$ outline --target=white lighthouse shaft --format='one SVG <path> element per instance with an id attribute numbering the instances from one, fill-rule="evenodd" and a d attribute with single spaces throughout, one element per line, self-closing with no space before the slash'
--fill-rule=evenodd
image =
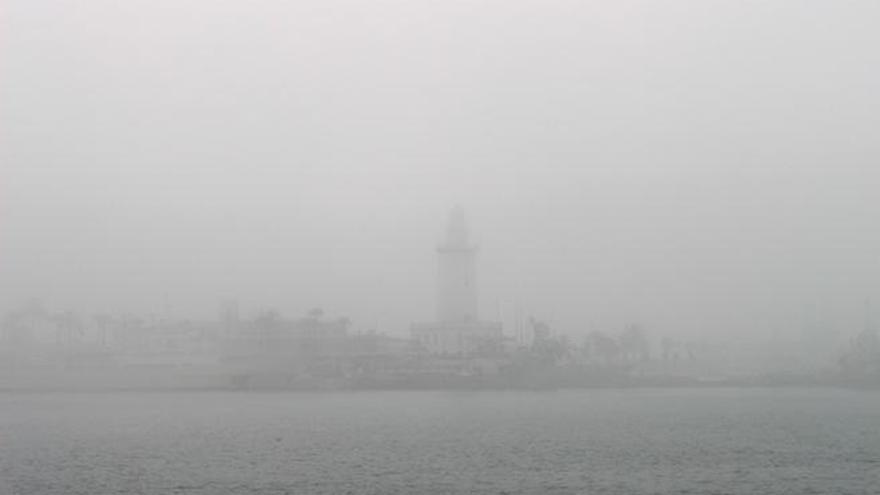
<path id="1" fill-rule="evenodd" d="M 470 244 L 468 228 L 462 207 L 456 207 L 450 213 L 445 240 L 438 248 L 438 275 L 437 316 L 439 321 L 452 323 L 473 322 L 478 321 L 478 306 L 475 263 L 476 247 Z"/>

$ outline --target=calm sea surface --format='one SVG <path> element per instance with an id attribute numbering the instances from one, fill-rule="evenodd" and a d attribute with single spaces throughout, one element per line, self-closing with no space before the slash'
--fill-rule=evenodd
<path id="1" fill-rule="evenodd" d="M 371 392 L 323 394 L 245 393 L 0 394 L 0 494 L 300 494 L 473 493 L 490 494 L 556 493 L 615 494 L 691 493 L 696 494 L 880 494 L 880 392 L 821 389 L 660 389 L 533 392 Z"/>

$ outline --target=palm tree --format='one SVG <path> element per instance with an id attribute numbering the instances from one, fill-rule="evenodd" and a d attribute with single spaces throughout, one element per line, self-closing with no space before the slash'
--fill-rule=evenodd
<path id="1" fill-rule="evenodd" d="M 323 309 L 319 307 L 315 307 L 308 311 L 307 316 L 312 319 L 317 320 L 321 319 L 322 318 L 324 314 L 324 310 Z"/>
<path id="2" fill-rule="evenodd" d="M 342 326 L 343 330 L 347 331 L 350 327 L 352 322 L 350 318 L 346 316 L 343 316 L 338 319 L 339 324 Z"/>
<path id="3" fill-rule="evenodd" d="M 641 326 L 633 323 L 628 325 L 619 337 L 620 349 L 623 355 L 626 360 L 647 360 L 649 353 L 649 349 L 647 339 L 645 332 Z"/>
<path id="4" fill-rule="evenodd" d="M 605 364 L 610 364 L 615 361 L 616 361 L 620 354 L 620 347 L 616 339 L 613 338 L 601 331 L 595 331 L 590 333 L 589 337 L 591 345 L 590 346 L 597 356 L 603 360 Z"/>

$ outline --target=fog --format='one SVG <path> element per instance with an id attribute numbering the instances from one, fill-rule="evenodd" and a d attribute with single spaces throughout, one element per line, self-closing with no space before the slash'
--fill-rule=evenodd
<path id="1" fill-rule="evenodd" d="M 880 3 L 875 0 L 38 0 L 4 0 L 0 6 L 0 494 L 497 494 L 875 493 L 880 483 L 880 144 Z"/>
<path id="2" fill-rule="evenodd" d="M 481 316 L 504 321 L 511 306 L 549 321 L 555 329 L 577 336 L 638 321 L 656 335 L 765 340 L 775 335 L 801 332 L 808 319 L 845 340 L 861 327 L 864 300 L 880 296 L 880 169 L 880 61 L 877 2 L 568 1 L 304 1 L 8 0 L 2 8 L 0 251 L 0 310 L 6 311 L 36 296 L 53 307 L 89 312 L 165 312 L 184 318 L 215 319 L 219 300 L 237 298 L 247 313 L 270 307 L 295 316 L 315 306 L 351 318 L 354 327 L 407 336 L 410 324 L 433 316 L 436 251 L 450 207 L 463 205 L 477 243 Z"/>

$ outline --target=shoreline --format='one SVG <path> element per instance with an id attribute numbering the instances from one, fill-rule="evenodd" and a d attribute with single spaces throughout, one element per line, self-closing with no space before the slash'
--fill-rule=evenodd
<path id="1" fill-rule="evenodd" d="M 88 386 L 68 387 L 49 386 L 43 387 L 30 387 L 0 386 L 0 395 L 63 394 L 203 394 L 211 393 L 258 394 L 264 393 L 275 394 L 335 394 L 391 392 L 534 392 L 538 393 L 589 390 L 695 390 L 718 389 L 829 389 L 863 391 L 880 391 L 880 384 L 870 383 L 827 382 L 807 383 L 767 383 L 750 381 L 731 382 L 679 383 L 641 383 L 571 386 L 556 386 L 538 387 L 516 386 L 503 387 L 497 386 L 413 387 L 265 387 L 240 388 L 224 386 L 162 387 L 92 387 Z"/>

